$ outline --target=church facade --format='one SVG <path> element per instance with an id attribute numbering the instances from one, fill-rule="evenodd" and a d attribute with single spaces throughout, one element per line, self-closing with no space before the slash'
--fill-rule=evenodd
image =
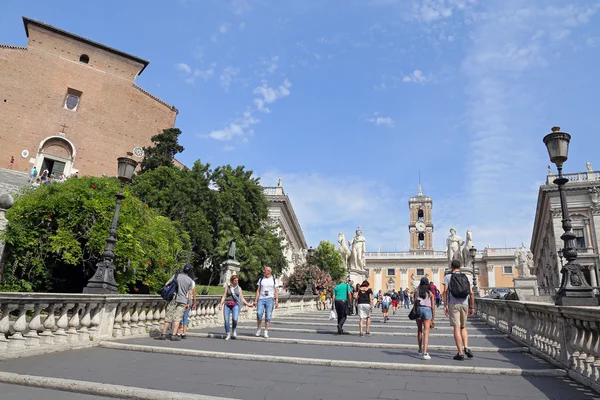
<path id="1" fill-rule="evenodd" d="M 441 289 L 441 284 L 449 265 L 447 252 L 433 249 L 434 233 L 433 201 L 430 197 L 423 194 L 420 185 L 417 195 L 409 199 L 408 207 L 410 247 L 409 251 L 391 252 L 385 252 L 379 251 L 366 253 L 366 268 L 371 286 L 375 292 L 404 289 L 414 290 L 422 277 L 426 277 Z M 482 250 L 478 250 L 474 261 L 478 284 L 482 296 L 486 295 L 491 288 L 498 288 L 513 287 L 513 278 L 518 276 L 515 257 L 518 248 L 491 248 L 487 247 Z M 473 268 L 472 262 L 462 267 L 465 273 L 472 274 Z"/>
<path id="2" fill-rule="evenodd" d="M 48 169 L 52 177 L 60 175 L 116 175 L 117 157 L 132 153 L 135 160 L 141 161 L 143 157 L 142 147 L 152 144 L 150 138 L 164 129 L 174 127 L 178 110 L 136 85 L 136 79 L 148 65 L 148 61 L 44 23 L 23 17 L 23 21 L 28 40 L 27 47 L 0 45 L 0 160 L 6 167 L 14 156 L 13 170 L 25 172 L 35 166 L 40 174 L 43 169 Z"/>

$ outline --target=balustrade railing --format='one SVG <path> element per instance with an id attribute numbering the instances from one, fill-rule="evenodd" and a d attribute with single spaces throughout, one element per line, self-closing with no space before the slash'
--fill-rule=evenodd
<path id="1" fill-rule="evenodd" d="M 0 293 L 0 359 L 67 349 L 91 346 L 108 339 L 151 335 L 161 329 L 164 323 L 167 303 L 157 295 L 101 295 L 77 294 L 13 293 Z M 189 327 L 214 326 L 222 324 L 223 314 L 218 308 L 220 296 L 197 296 L 197 308 L 189 312 Z M 278 314 L 291 314 L 316 309 L 316 296 L 280 296 Z M 239 319 L 250 319 L 255 318 L 250 308 L 244 306 Z"/>
<path id="2" fill-rule="evenodd" d="M 562 307 L 540 303 L 483 299 L 476 299 L 476 314 L 488 324 L 508 334 L 514 340 L 529 347 L 532 353 L 566 370 L 571 378 L 600 392 L 600 307 Z"/>

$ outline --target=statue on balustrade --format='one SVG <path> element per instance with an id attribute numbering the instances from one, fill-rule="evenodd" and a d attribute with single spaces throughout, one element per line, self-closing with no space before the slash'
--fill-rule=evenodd
<path id="1" fill-rule="evenodd" d="M 471 265 L 472 261 L 469 250 L 472 246 L 473 248 L 472 232 L 471 230 L 467 230 L 466 235 L 466 241 L 464 246 L 462 250 L 463 266 L 466 267 Z"/>
<path id="2" fill-rule="evenodd" d="M 592 172 L 593 171 L 592 164 L 588 161 L 586 161 L 586 168 L 588 172 Z"/>
<path id="3" fill-rule="evenodd" d="M 518 273 L 520 277 L 527 277 L 531 276 L 531 270 L 534 265 L 533 260 L 533 256 L 530 250 L 526 248 L 522 242 L 522 246 L 516 251 L 515 256 Z"/>
<path id="4" fill-rule="evenodd" d="M 340 246 L 338 250 L 341 256 L 344 268 L 347 270 L 349 268 L 349 264 L 351 253 L 351 252 L 348 246 L 347 246 L 345 237 L 344 233 L 339 232 L 337 241 L 339 245 Z"/>
<path id="5" fill-rule="evenodd" d="M 452 261 L 456 260 L 460 261 L 463 266 L 464 264 L 461 252 L 461 248 L 464 244 L 464 241 L 456 234 L 456 230 L 453 228 L 450 229 L 450 234 L 447 239 L 447 253 L 448 265 L 450 265 Z"/>
<path id="6" fill-rule="evenodd" d="M 364 236 L 362 236 L 362 230 L 359 226 L 356 231 L 356 235 L 349 244 L 351 245 L 350 266 L 349 264 L 350 269 L 365 270 L 366 262 L 366 240 Z"/>

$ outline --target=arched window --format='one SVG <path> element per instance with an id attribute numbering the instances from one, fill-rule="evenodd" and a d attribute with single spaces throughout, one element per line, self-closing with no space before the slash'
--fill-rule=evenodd
<path id="1" fill-rule="evenodd" d="M 418 219 L 420 220 L 424 220 L 424 213 L 422 209 L 419 209 L 418 212 Z"/>
<path id="2" fill-rule="evenodd" d="M 424 247 L 424 235 L 423 233 L 419 233 L 418 236 L 419 243 L 419 247 Z"/>
<path id="3" fill-rule="evenodd" d="M 79 61 L 83 63 L 88 64 L 89 62 L 89 56 L 85 54 L 82 54 L 80 57 Z"/>

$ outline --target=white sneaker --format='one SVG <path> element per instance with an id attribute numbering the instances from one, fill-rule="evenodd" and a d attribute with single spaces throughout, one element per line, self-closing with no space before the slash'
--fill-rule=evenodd
<path id="1" fill-rule="evenodd" d="M 224 340 L 230 340 L 231 336 L 230 332 L 229 334 L 228 332 Z"/>
<path id="2" fill-rule="evenodd" d="M 258 337 L 261 335 L 262 329 L 263 328 L 258 328 L 258 330 L 256 332 L 255 336 Z"/>
<path id="3" fill-rule="evenodd" d="M 264 338 L 269 338 L 268 331 L 266 330 L 264 330 Z"/>
<path id="4" fill-rule="evenodd" d="M 431 358 L 429 354 L 427 353 L 426 353 L 422 355 L 422 359 L 425 360 L 430 360 Z"/>
<path id="5" fill-rule="evenodd" d="M 235 339 L 237 337 L 237 333 L 236 329 L 234 329 L 232 335 L 233 338 Z"/>

